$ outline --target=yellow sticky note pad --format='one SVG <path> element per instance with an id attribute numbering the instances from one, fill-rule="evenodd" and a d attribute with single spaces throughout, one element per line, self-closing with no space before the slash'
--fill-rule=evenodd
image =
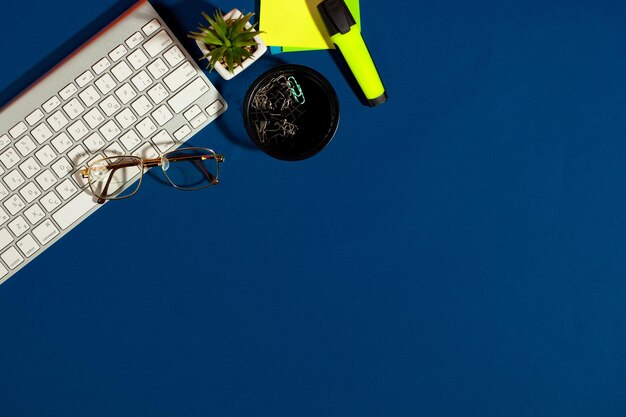
<path id="1" fill-rule="evenodd" d="M 260 35 L 268 46 L 281 46 L 287 49 L 292 48 L 300 50 L 311 49 L 326 49 L 334 47 L 328 36 L 323 21 L 316 7 L 322 0 L 261 0 L 260 9 L 260 28 L 264 33 Z M 345 1 L 358 24 L 360 19 L 359 6 L 359 0 L 347 0 Z"/>

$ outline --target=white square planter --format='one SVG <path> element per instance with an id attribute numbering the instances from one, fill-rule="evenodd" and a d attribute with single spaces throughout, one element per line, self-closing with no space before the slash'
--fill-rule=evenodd
<path id="1" fill-rule="evenodd" d="M 213 68 L 226 80 L 230 80 L 252 64 L 267 51 L 267 47 L 258 34 L 253 38 L 258 45 L 256 50 L 251 57 L 244 60 L 241 65 L 240 65 L 234 69 L 234 73 L 230 73 L 227 68 L 218 61 Z M 224 20 L 235 19 L 243 14 L 237 9 L 234 9 L 224 15 Z M 206 44 L 197 40 L 196 43 L 204 55 L 210 52 Z M 245 27 L 249 29 L 252 25 L 248 22 Z"/>

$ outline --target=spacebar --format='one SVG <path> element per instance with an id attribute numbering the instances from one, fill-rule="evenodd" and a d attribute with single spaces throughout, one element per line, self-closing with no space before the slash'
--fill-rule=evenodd
<path id="1" fill-rule="evenodd" d="M 53 219 L 57 222 L 62 229 L 66 229 L 74 223 L 91 209 L 99 205 L 93 195 L 88 189 L 84 189 L 80 194 L 52 215 Z"/>

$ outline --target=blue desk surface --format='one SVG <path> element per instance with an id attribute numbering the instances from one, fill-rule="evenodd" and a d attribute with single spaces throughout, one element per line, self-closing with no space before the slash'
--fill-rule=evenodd
<path id="1" fill-rule="evenodd" d="M 32 416 L 622 416 L 626 414 L 626 6 L 623 2 L 555 1 L 399 1 L 387 4 L 362 0 L 363 31 L 390 95 L 389 102 L 372 110 L 361 105 L 345 73 L 328 51 L 268 56 L 228 84 L 209 73 L 230 104 L 229 112 L 190 141 L 226 154 L 221 184 L 214 189 L 182 194 L 149 178 L 135 198 L 105 206 L 0 288 L 0 416 Z M 309 160 L 293 164 L 274 160 L 254 148 L 242 128 L 241 100 L 251 82 L 264 70 L 282 62 L 305 64 L 323 73 L 337 89 L 342 111 L 339 132 L 326 150 Z M 131 4 L 132 0 L 3 2 L 0 27 L 3 49 L 0 71 L 0 102 L 5 103 Z M 181 37 L 200 21 L 199 12 L 213 7 L 255 9 L 254 0 L 213 4 L 194 0 L 154 1 L 158 10 Z"/>

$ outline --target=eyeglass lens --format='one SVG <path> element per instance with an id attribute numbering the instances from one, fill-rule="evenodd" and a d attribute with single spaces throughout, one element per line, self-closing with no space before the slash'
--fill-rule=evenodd
<path id="1" fill-rule="evenodd" d="M 140 181 L 132 181 L 141 178 L 143 171 L 143 164 L 140 158 L 132 156 L 117 157 L 105 158 L 95 162 L 90 166 L 89 173 L 89 185 L 94 195 L 99 198 L 108 200 L 125 198 L 134 194 L 138 189 L 140 185 Z"/>
<path id="2" fill-rule="evenodd" d="M 199 148 L 188 148 L 165 154 L 162 159 L 162 169 L 169 181 L 177 188 L 185 190 L 196 190 L 217 183 L 218 171 L 218 164 L 215 158 L 215 153 L 207 149 Z"/>

